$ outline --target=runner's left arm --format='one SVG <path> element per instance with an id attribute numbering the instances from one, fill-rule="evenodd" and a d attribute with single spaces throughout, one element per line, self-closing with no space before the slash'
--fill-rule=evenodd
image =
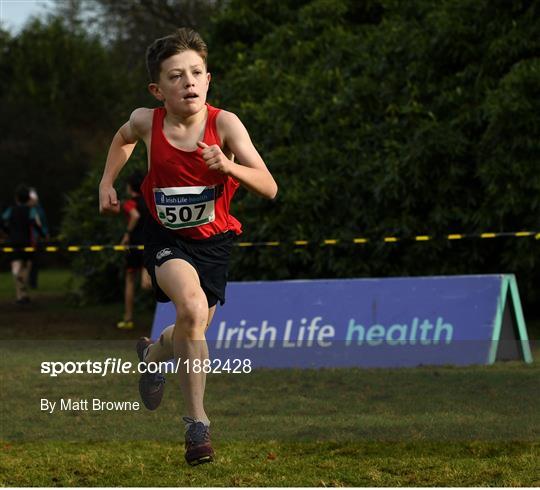
<path id="1" fill-rule="evenodd" d="M 37 231 L 41 238 L 45 238 L 46 234 L 45 233 L 38 213 L 34 206 L 32 207 L 30 211 L 30 219 L 32 223 L 32 225 Z"/>
<path id="2" fill-rule="evenodd" d="M 222 111 L 217 119 L 218 130 L 222 135 L 223 145 L 229 148 L 235 156 L 238 164 L 228 159 L 218 145 L 209 146 L 202 142 L 198 143 L 202 150 L 202 154 L 209 168 L 222 172 L 234 178 L 249 190 L 265 198 L 274 199 L 277 194 L 278 187 L 274 179 L 254 146 L 246 129 L 238 117 L 233 113 Z"/>

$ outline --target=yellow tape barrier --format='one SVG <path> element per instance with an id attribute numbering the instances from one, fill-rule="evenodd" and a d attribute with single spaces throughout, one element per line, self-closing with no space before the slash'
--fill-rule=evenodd
<path id="1" fill-rule="evenodd" d="M 351 240 L 333 239 L 325 239 L 321 241 L 300 240 L 284 241 L 244 242 L 238 242 L 237 246 L 244 248 L 255 247 L 276 247 L 286 245 L 292 245 L 300 247 L 310 245 L 317 245 L 332 246 L 340 244 L 358 244 L 375 243 L 381 240 L 385 243 L 408 242 L 408 241 L 423 242 L 440 239 L 450 240 L 454 241 L 459 240 L 479 238 L 480 239 L 488 239 L 504 237 L 512 237 L 517 238 L 532 237 L 536 240 L 540 240 L 540 232 L 536 231 L 520 231 L 518 232 L 500 232 L 498 233 L 488 232 L 473 234 L 449 234 L 442 236 L 420 235 L 402 238 L 394 236 L 389 236 L 376 239 L 364 237 L 358 237 Z M 63 246 L 57 245 L 48 245 L 41 247 L 25 247 L 21 249 L 17 249 L 9 246 L 0 247 L 0 251 L 6 253 L 13 253 L 17 251 L 32 252 L 39 250 L 51 253 L 64 251 L 73 252 L 87 251 L 100 252 L 108 250 L 121 251 L 126 251 L 130 249 L 144 250 L 144 245 L 138 245 L 129 246 L 119 245 L 67 245 Z"/>

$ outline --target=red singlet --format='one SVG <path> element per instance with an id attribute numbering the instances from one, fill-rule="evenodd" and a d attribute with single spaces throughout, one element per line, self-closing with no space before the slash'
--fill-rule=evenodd
<path id="1" fill-rule="evenodd" d="M 237 234 L 241 233 L 241 223 L 229 213 L 230 203 L 239 183 L 233 178 L 213 170 L 209 170 L 201 154 L 200 147 L 195 151 L 184 151 L 173 146 L 166 138 L 163 131 L 163 124 L 166 113 L 165 107 L 154 108 L 151 141 L 151 165 L 141 187 L 142 193 L 151 216 L 162 226 L 175 234 L 194 239 L 204 239 L 231 230 Z M 208 112 L 203 141 L 209 146 L 215 144 L 223 147 L 217 131 L 216 122 L 220 110 L 206 104 Z"/>

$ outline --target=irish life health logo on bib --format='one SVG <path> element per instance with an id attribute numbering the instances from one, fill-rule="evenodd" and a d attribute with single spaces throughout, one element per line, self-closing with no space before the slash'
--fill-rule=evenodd
<path id="1" fill-rule="evenodd" d="M 215 218 L 215 186 L 191 186 L 187 187 L 153 188 L 157 214 L 162 225 L 169 229 L 176 230 L 182 228 L 194 227 L 208 223 L 213 222 Z"/>

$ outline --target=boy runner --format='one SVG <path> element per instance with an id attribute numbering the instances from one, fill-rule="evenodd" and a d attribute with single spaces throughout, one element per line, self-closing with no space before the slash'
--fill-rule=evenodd
<path id="1" fill-rule="evenodd" d="M 251 141 L 247 131 L 237 116 L 205 103 L 211 77 L 207 69 L 207 47 L 199 34 L 185 27 L 168 36 L 154 41 L 147 50 L 147 66 L 150 77 L 149 92 L 164 105 L 156 109 L 138 108 L 113 137 L 100 187 L 100 212 L 119 212 L 119 204 L 113 183 L 139 140 L 145 141 L 148 157 L 148 172 L 142 186 L 142 192 L 150 214 L 145 231 L 145 265 L 151 277 L 158 301 L 173 301 L 176 308 L 176 323 L 167 328 L 155 344 L 145 338 L 138 341 L 137 350 L 141 362 L 154 362 L 182 358 L 181 367 L 198 358 L 202 364 L 209 357 L 205 334 L 213 316 L 217 302 L 224 304 L 228 262 L 235 237 L 241 233 L 241 224 L 229 212 L 231 199 L 239 185 L 265 198 L 274 199 L 277 193 L 277 185 Z M 212 461 L 214 454 L 210 441 L 209 420 L 203 405 L 206 375 L 189 370 L 178 373 L 186 410 L 185 459 L 191 465 Z M 163 392 L 163 375 L 141 374 L 139 388 L 143 402 L 150 409 L 158 408 Z"/>

